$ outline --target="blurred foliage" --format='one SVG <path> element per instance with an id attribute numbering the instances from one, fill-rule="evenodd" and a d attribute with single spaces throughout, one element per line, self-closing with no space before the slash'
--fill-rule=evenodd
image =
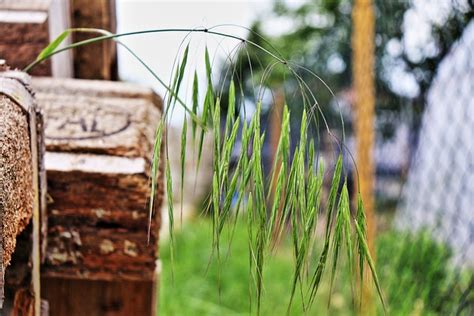
<path id="1" fill-rule="evenodd" d="M 238 220 L 230 248 L 222 253 L 220 266 L 212 255 L 212 233 L 209 220 L 204 217 L 189 222 L 176 236 L 176 251 L 177 259 L 173 263 L 174 281 L 172 277 L 169 247 L 162 246 L 161 258 L 163 266 L 160 290 L 160 315 L 250 315 L 249 290 L 248 236 L 246 227 Z M 465 271 L 461 275 L 452 264 L 450 251 L 441 244 L 432 240 L 426 232 L 412 234 L 390 231 L 381 235 L 377 242 L 377 266 L 385 296 L 389 302 L 389 315 L 454 315 L 457 311 L 461 315 L 471 315 L 474 310 L 472 289 L 466 288 L 466 283 L 473 282 L 469 278 L 473 271 Z M 288 239 L 280 245 L 264 270 L 265 290 L 262 303 L 261 315 L 285 315 L 289 297 L 288 289 L 291 285 L 292 268 L 291 243 Z M 329 307 L 327 303 L 330 289 L 328 277 L 324 279 L 316 302 L 308 315 L 355 315 L 351 293 L 348 269 L 343 268 L 337 276 Z M 302 315 L 301 302 L 297 294 L 289 315 Z M 230 231 L 226 228 L 224 234 L 226 239 L 231 238 Z M 255 305 L 252 310 L 255 314 Z"/>
<path id="2" fill-rule="evenodd" d="M 406 233 L 391 231 L 379 236 L 377 243 L 377 258 L 379 275 L 383 284 L 392 315 L 409 315 L 415 311 L 417 315 L 453 315 L 458 312 L 465 316 L 474 311 L 473 306 L 462 308 L 463 295 L 470 281 L 469 276 L 473 272 L 457 270 L 452 263 L 452 253 L 446 246 L 433 240 L 428 232 Z"/>
<path id="3" fill-rule="evenodd" d="M 232 241 L 229 247 L 221 250 L 220 265 L 212 251 L 212 232 L 210 220 L 206 217 L 192 220 L 180 231 L 176 235 L 175 260 L 171 266 L 169 247 L 161 245 L 161 259 L 163 266 L 161 277 L 159 305 L 159 315 L 256 315 L 256 310 L 255 292 L 249 288 L 251 273 L 249 261 L 248 229 L 243 221 L 237 221 Z M 264 272 L 264 292 L 260 315 L 286 315 L 290 296 L 294 265 L 292 261 L 292 245 L 288 239 L 280 248 L 276 250 L 274 256 L 267 262 Z M 350 315 L 352 306 L 349 280 L 349 276 L 343 273 L 344 279 L 348 281 L 336 285 L 333 289 L 330 308 L 331 315 Z M 323 315 L 328 313 L 329 280 L 325 280 L 321 285 L 317 298 L 307 315 Z M 297 294 L 288 315 L 303 315 L 301 296 Z M 230 240 L 232 229 L 226 226 L 223 233 L 225 244 Z M 174 272 L 174 280 L 172 276 L 172 268 Z"/>
<path id="4" fill-rule="evenodd" d="M 429 22 L 434 49 L 415 58 L 406 51 L 404 36 L 405 32 L 404 19 L 406 12 L 414 6 L 409 0 L 388 1 L 374 0 L 376 24 L 375 46 L 376 62 L 375 66 L 378 124 L 379 130 L 386 136 L 390 136 L 393 131 L 391 125 L 402 111 L 408 111 L 412 121 L 412 128 L 417 129 L 425 101 L 425 97 L 440 62 L 448 52 L 450 48 L 460 37 L 464 29 L 474 16 L 474 2 L 470 0 L 464 1 L 452 0 L 450 12 L 443 24 Z M 248 39 L 284 58 L 303 66 L 320 76 L 335 93 L 346 92 L 346 98 L 351 99 L 351 17 L 353 0 L 308 0 L 297 6 L 282 0 L 275 0 L 272 15 L 268 19 L 275 19 L 275 23 L 291 24 L 291 28 L 279 36 L 270 36 L 264 31 L 269 31 L 267 17 L 253 24 Z M 246 92 L 252 92 L 255 82 L 259 82 L 266 68 L 275 60 L 248 44 L 238 55 L 236 62 L 235 82 Z M 300 68 L 292 67 L 314 93 L 332 128 L 339 126 L 339 109 L 330 105 L 334 100 L 330 93 L 321 82 L 310 73 Z M 273 89 L 284 85 L 286 96 L 292 100 L 289 104 L 293 111 L 298 111 L 304 104 L 303 98 L 298 90 L 299 86 L 295 78 L 281 67 L 275 67 L 271 77 L 262 84 Z M 390 76 L 395 66 L 415 79 L 419 92 L 417 96 L 410 96 L 393 88 L 393 77 Z M 427 5 L 438 5 L 427 1 Z M 398 51 L 390 48 L 401 47 Z M 225 79 L 227 86 L 230 78 Z M 405 80 L 402 76 L 396 80 Z"/>

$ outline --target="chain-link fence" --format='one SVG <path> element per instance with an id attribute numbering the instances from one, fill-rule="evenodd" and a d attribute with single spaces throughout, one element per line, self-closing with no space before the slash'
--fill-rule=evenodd
<path id="1" fill-rule="evenodd" d="M 399 43 L 405 54 L 404 61 L 418 82 L 417 92 L 412 96 L 399 96 L 404 104 L 397 116 L 378 115 L 376 127 L 377 132 L 374 156 L 376 174 L 375 189 L 378 223 L 378 260 L 382 262 L 379 270 L 386 289 L 389 302 L 401 311 L 418 311 L 422 313 L 473 315 L 474 311 L 474 105 L 474 24 L 471 11 L 470 16 L 458 31 L 457 38 L 448 43 L 441 38 L 449 32 L 449 18 L 439 22 L 432 22 L 431 27 L 445 28 L 431 44 L 435 46 L 445 44 L 445 52 L 436 59 L 432 58 L 429 70 L 432 77 L 423 81 L 422 67 L 408 64 L 413 60 L 419 63 L 416 56 L 410 56 L 410 45 L 417 46 L 407 42 L 410 32 L 405 29 L 402 43 L 388 42 L 386 50 L 396 50 Z M 392 88 L 398 85 L 406 91 L 410 90 L 410 77 L 401 73 L 393 79 Z M 404 16 L 405 24 L 412 14 L 422 18 L 420 2 L 415 0 Z M 388 260 L 394 260 L 389 264 L 397 271 L 396 275 L 383 274 Z M 388 122 L 393 129 L 389 137 L 383 136 L 383 125 Z M 395 229 L 392 237 L 386 236 L 384 223 Z M 412 296 L 417 299 L 403 308 L 404 298 Z M 464 10 L 459 2 L 452 2 L 451 10 Z M 393 248 L 393 242 L 386 242 L 391 238 L 398 239 L 397 248 Z M 383 7 L 382 14 L 389 14 L 391 7 Z M 430 53 L 424 52 L 422 58 L 430 61 Z M 426 3 L 423 8 L 430 9 Z"/>
<path id="2" fill-rule="evenodd" d="M 441 63 L 434 81 L 428 93 L 426 108 L 424 112 L 416 153 L 410 167 L 407 180 L 404 186 L 402 200 L 398 209 L 397 220 L 398 226 L 419 229 L 423 227 L 431 229 L 436 238 L 449 243 L 454 249 L 456 262 L 462 265 L 474 266 L 474 71 L 474 22 L 464 30 L 463 36 Z"/>
<path id="3" fill-rule="evenodd" d="M 472 21 L 464 30 L 462 36 L 453 46 L 440 64 L 432 84 L 427 93 L 426 105 L 423 115 L 414 157 L 411 162 L 398 206 L 395 223 L 398 229 L 416 231 L 425 230 L 436 241 L 446 245 L 450 250 L 450 262 L 456 266 L 454 273 L 446 281 L 448 285 L 444 294 L 436 304 L 440 310 L 450 296 L 449 291 L 459 290 L 464 291 L 455 308 L 455 312 L 473 313 L 473 285 L 472 270 L 474 266 L 474 91 L 474 24 Z M 425 249 L 418 249 L 413 254 L 422 253 Z M 411 246 L 418 246 L 416 242 Z"/>

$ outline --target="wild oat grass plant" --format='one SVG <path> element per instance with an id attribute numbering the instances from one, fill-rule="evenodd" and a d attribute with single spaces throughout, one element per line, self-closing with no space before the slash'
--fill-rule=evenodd
<path id="1" fill-rule="evenodd" d="M 335 275 L 343 267 L 338 265 L 342 254 L 352 263 L 347 265 L 355 298 L 354 302 L 358 301 L 358 283 L 364 282 L 362 276 L 366 262 L 385 311 L 385 304 L 376 271 L 367 246 L 363 201 L 357 194 L 357 210 L 351 210 L 345 172 L 340 153 L 334 168 L 325 168 L 320 157 L 318 142 L 311 136 L 312 130 L 311 126 L 323 124 L 342 153 L 347 151 L 344 142 L 344 134 L 340 140 L 333 134 L 317 101 L 316 94 L 302 79 L 300 73 L 304 72 L 319 79 L 316 74 L 282 57 L 279 52 L 265 48 L 253 42 L 231 34 L 218 31 L 219 27 L 190 29 L 160 29 L 114 34 L 100 29 L 68 29 L 39 54 L 38 58 L 24 70 L 27 71 L 48 58 L 63 51 L 105 40 L 114 40 L 142 64 L 166 91 L 165 106 L 162 118 L 157 124 L 152 164 L 150 214 L 151 218 L 154 203 L 153 197 L 157 187 L 158 166 L 164 158 L 170 229 L 170 250 L 172 263 L 175 244 L 173 229 L 175 214 L 172 201 L 174 184 L 171 175 L 170 160 L 166 141 L 163 158 L 161 149 L 164 139 L 165 131 L 175 106 L 181 106 L 186 114 L 182 128 L 180 164 L 181 168 L 180 177 L 183 184 L 187 142 L 192 142 L 196 148 L 198 169 L 202 156 L 204 139 L 212 133 L 213 143 L 213 168 L 212 187 L 206 209 L 212 219 L 212 256 L 220 265 L 224 248 L 228 248 L 233 238 L 223 241 L 222 234 L 226 226 L 234 232 L 238 218 L 243 217 L 247 229 L 250 273 L 249 280 L 255 297 L 256 313 L 260 312 L 264 286 L 263 281 L 267 262 L 271 259 L 277 242 L 283 233 L 289 233 L 292 241 L 293 271 L 288 311 L 297 295 L 303 311 L 308 311 L 314 302 L 324 275 L 329 272 L 332 286 Z M 296 144 L 291 144 L 290 110 L 285 104 L 282 115 L 282 127 L 270 176 L 266 176 L 263 169 L 262 152 L 267 132 L 261 125 L 262 105 L 262 93 L 258 93 L 255 101 L 256 109 L 249 121 L 240 119 L 237 113 L 246 110 L 243 101 L 246 97 L 241 87 L 236 87 L 232 80 L 226 93 L 228 106 L 226 115 L 221 114 L 222 89 L 216 89 L 212 77 L 212 67 L 209 51 L 205 50 L 206 86 L 199 86 L 198 74 L 188 66 L 189 38 L 193 33 L 205 33 L 210 36 L 239 40 L 237 50 L 245 50 L 249 45 L 262 51 L 272 57 L 273 63 L 264 66 L 263 74 L 259 79 L 260 86 L 264 86 L 275 67 L 281 67 L 297 80 L 303 101 L 299 139 Z M 169 32 L 186 34 L 183 41 L 184 50 L 174 68 L 174 73 L 168 84 L 161 78 L 131 49 L 119 39 L 128 36 Z M 179 97 L 185 71 L 194 71 L 191 104 L 187 104 Z M 73 32 L 86 32 L 97 36 L 59 48 L 61 43 Z M 327 199 L 323 195 L 323 178 L 330 169 L 334 169 Z M 324 227 L 322 249 L 315 249 L 314 244 L 318 227 Z M 235 150 L 238 136 L 242 143 L 234 168 L 230 168 L 232 154 Z M 232 77 L 239 70 L 229 55 L 228 74 Z M 322 212 L 326 215 L 325 226 L 318 226 L 319 216 Z M 187 139 L 188 119 L 190 120 L 192 140 Z M 206 96 L 202 105 L 198 103 L 200 93 Z"/>

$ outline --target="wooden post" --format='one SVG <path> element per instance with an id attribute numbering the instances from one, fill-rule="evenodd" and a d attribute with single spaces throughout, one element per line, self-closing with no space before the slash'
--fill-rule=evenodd
<path id="1" fill-rule="evenodd" d="M 41 217 L 45 209 L 45 188 L 40 186 L 45 183 L 43 169 L 41 165 L 44 148 L 41 125 L 42 118 L 36 107 L 35 101 L 29 88 L 30 79 L 25 73 L 7 70 L 0 72 L 0 224 L 0 308 L 2 315 L 12 313 L 16 315 L 40 315 L 41 311 L 40 281 L 41 247 Z M 6 301 L 3 303 L 4 293 Z"/>
<path id="2" fill-rule="evenodd" d="M 277 157 L 278 145 L 281 133 L 282 125 L 282 118 L 285 101 L 284 91 L 282 87 L 275 91 L 274 106 L 271 111 L 270 118 L 270 143 L 272 162 L 271 166 L 273 166 Z M 275 196 L 277 185 L 277 181 L 280 171 L 280 163 L 277 163 L 275 172 L 274 173 L 274 180 L 271 189 L 271 193 L 274 198 Z M 272 237 L 275 243 L 279 242 L 278 232 L 275 231 Z M 278 211 L 277 221 L 276 226 L 280 225 L 278 224 L 282 210 L 281 207 Z"/>
<path id="3" fill-rule="evenodd" d="M 271 148 L 273 163 L 276 158 L 278 146 L 279 141 L 281 132 L 282 124 L 282 118 L 285 99 L 283 88 L 280 88 L 275 92 L 274 105 L 273 109 L 271 111 L 270 121 L 271 127 L 270 132 L 271 130 L 270 138 Z M 276 171 L 275 174 L 279 174 Z"/>
<path id="4" fill-rule="evenodd" d="M 374 197 L 373 193 L 374 181 L 374 170 L 373 155 L 374 133 L 375 92 L 374 81 L 374 17 L 372 0 L 356 0 L 353 9 L 353 32 L 352 37 L 353 59 L 353 82 L 355 94 L 355 114 L 356 160 L 358 171 L 358 180 L 359 190 L 362 197 L 366 212 L 367 224 L 367 236 L 370 254 L 375 261 L 375 245 L 376 225 L 374 213 Z M 364 282 L 362 301 L 362 315 L 371 315 L 375 314 L 375 306 L 373 302 L 372 283 L 368 273 L 369 269 L 365 268 L 366 278 Z"/>
<path id="5" fill-rule="evenodd" d="M 68 5 L 69 2 L 64 0 L 5 0 L 0 2 L 0 58 L 7 60 L 12 68 L 17 68 L 22 69 L 35 60 L 38 55 L 46 46 L 66 29 L 70 27 L 68 14 L 69 10 Z M 71 51 L 66 51 L 51 58 L 32 70 L 31 74 L 36 75 L 43 75 L 59 77 L 72 77 L 72 56 Z M 68 44 L 70 40 L 68 37 L 62 45 Z"/>
<path id="6" fill-rule="evenodd" d="M 45 113 L 45 130 L 46 148 L 45 161 L 48 179 L 48 192 L 53 202 L 49 205 L 50 213 L 48 217 L 48 243 L 45 263 L 42 268 L 42 293 L 50 304 L 50 315 L 102 315 L 110 313 L 117 315 L 154 315 L 156 303 L 158 244 L 160 221 L 160 211 L 163 195 L 163 172 L 160 166 L 157 192 L 149 244 L 147 237 L 151 161 L 156 127 L 160 120 L 162 108 L 161 99 L 149 89 L 127 83 L 70 79 L 60 80 L 45 78 L 36 78 L 33 83 L 39 105 Z"/>
<path id="7" fill-rule="evenodd" d="M 118 76 L 116 43 L 111 40 L 80 47 L 74 50 L 74 72 L 76 78 L 91 79 L 116 80 Z M 116 15 L 115 0 L 71 0 L 71 14 L 72 26 L 75 28 L 97 28 L 106 30 L 115 33 L 116 31 Z M 98 35 L 97 34 L 75 33 L 73 35 L 74 42 L 81 41 Z"/>

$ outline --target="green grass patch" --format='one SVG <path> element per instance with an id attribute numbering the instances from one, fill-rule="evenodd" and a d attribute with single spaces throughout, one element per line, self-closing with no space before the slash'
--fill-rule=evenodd
<path id="1" fill-rule="evenodd" d="M 159 305 L 160 315 L 255 315 L 257 310 L 256 306 L 255 291 L 249 289 L 249 284 L 253 284 L 250 273 L 247 229 L 244 223 L 237 223 L 231 246 L 228 250 L 230 236 L 230 229 L 224 228 L 221 245 L 221 264 L 219 269 L 216 258 L 212 256 L 212 226 L 208 218 L 194 220 L 186 224 L 180 232 L 175 235 L 174 256 L 174 280 L 171 274 L 170 252 L 167 243 L 161 246 L 161 258 L 163 267 L 161 277 Z M 272 257 L 268 259 L 264 272 L 264 287 L 260 315 L 286 315 L 291 293 L 294 266 L 291 246 L 288 241 L 283 243 Z M 351 314 L 352 306 L 349 284 L 341 289 L 337 283 L 334 288 L 329 312 L 327 308 L 329 289 L 329 281 L 325 279 L 319 290 L 315 303 L 307 315 L 346 315 Z M 289 315 L 303 315 L 301 298 L 298 288 Z"/>
<path id="2" fill-rule="evenodd" d="M 168 243 L 161 245 L 161 258 L 163 266 L 160 287 L 159 310 L 161 315 L 256 315 L 255 289 L 249 289 L 249 284 L 253 284 L 248 256 L 248 232 L 245 224 L 238 221 L 230 248 L 227 248 L 230 240 L 230 231 L 226 226 L 223 231 L 221 246 L 220 268 L 215 257 L 212 253 L 212 230 L 211 219 L 204 217 L 192 219 L 175 236 L 175 256 L 173 266 L 174 280 L 171 271 L 171 261 Z M 457 275 L 450 261 L 451 252 L 445 247 L 429 238 L 426 233 L 412 234 L 403 234 L 393 231 L 389 231 L 380 235 L 377 241 L 377 268 L 384 294 L 388 302 L 390 315 L 442 315 L 455 314 L 469 282 L 469 270 Z M 267 262 L 264 272 L 264 287 L 260 315 L 286 315 L 291 291 L 294 268 L 291 240 L 285 240 Z M 321 283 L 315 302 L 307 315 L 356 315 L 350 291 L 349 271 L 346 267 L 346 260 L 342 260 L 340 273 L 336 275 L 330 304 L 328 309 L 328 300 L 330 288 L 330 273 L 326 272 Z M 289 315 L 304 315 L 300 292 L 298 287 Z M 469 310 L 462 310 L 460 315 L 468 315 Z M 323 239 L 319 248 L 316 253 L 320 253 Z M 379 305 L 379 315 L 383 314 Z"/>

